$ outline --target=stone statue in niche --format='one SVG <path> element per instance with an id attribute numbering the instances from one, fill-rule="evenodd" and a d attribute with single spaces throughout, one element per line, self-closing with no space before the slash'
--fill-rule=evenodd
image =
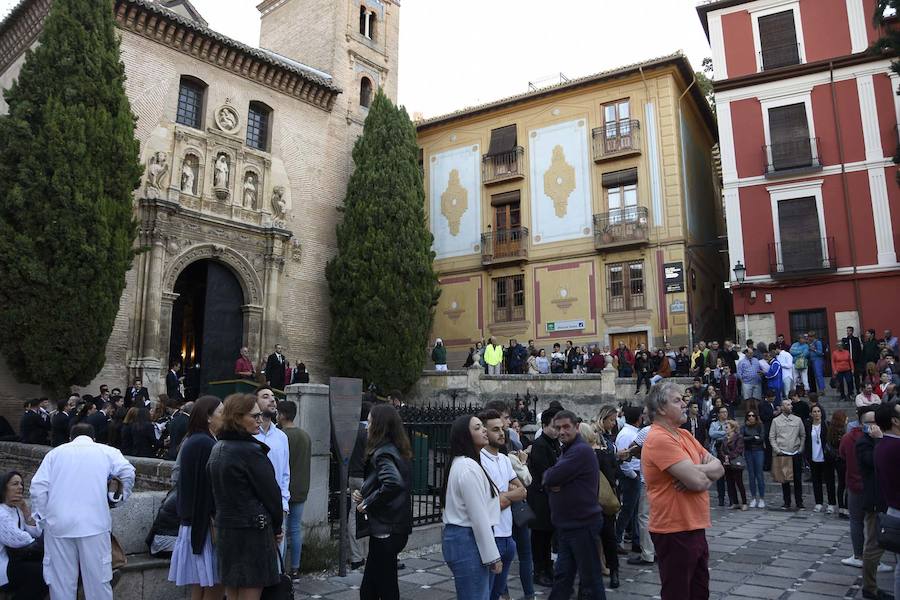
<path id="1" fill-rule="evenodd" d="M 247 209 L 255 209 L 256 205 L 257 191 L 256 178 L 253 173 L 246 173 L 243 186 L 243 207 Z"/>
<path id="2" fill-rule="evenodd" d="M 273 190 L 271 203 L 274 216 L 279 219 L 284 219 L 286 215 L 286 201 L 284 197 L 285 188 L 281 186 L 276 186 Z"/>
<path id="3" fill-rule="evenodd" d="M 214 187 L 221 188 L 227 188 L 228 184 L 229 167 L 226 154 L 220 154 L 217 159 L 215 165 Z"/>
<path id="4" fill-rule="evenodd" d="M 168 171 L 167 154 L 164 152 L 155 152 L 148 161 L 147 177 L 146 196 L 149 198 L 159 198 L 162 196 L 163 184 L 163 178 Z"/>
<path id="5" fill-rule="evenodd" d="M 185 156 L 182 164 L 180 192 L 197 195 L 196 184 L 198 165 L 198 161 L 196 157 L 190 154 Z"/>

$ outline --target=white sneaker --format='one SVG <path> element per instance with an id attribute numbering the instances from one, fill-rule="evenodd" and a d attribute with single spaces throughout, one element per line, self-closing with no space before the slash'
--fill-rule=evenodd
<path id="1" fill-rule="evenodd" d="M 813 512 L 818 513 L 822 512 L 823 506 L 820 504 L 816 504 L 814 507 Z"/>
<path id="2" fill-rule="evenodd" d="M 826 514 L 833 515 L 835 511 L 835 509 L 833 505 L 827 505 L 826 510 Z"/>
<path id="3" fill-rule="evenodd" d="M 886 564 L 882 562 L 881 564 L 880 562 L 877 568 L 877 572 L 882 573 L 893 572 L 895 567 L 891 565 Z"/>
<path id="4" fill-rule="evenodd" d="M 761 509 L 766 507 L 765 502 L 763 499 L 759 499 L 757 506 L 757 507 Z"/>
<path id="5" fill-rule="evenodd" d="M 843 565 L 861 568 L 863 565 L 863 561 L 855 556 L 851 556 L 840 561 Z"/>
<path id="6" fill-rule="evenodd" d="M 753 498 L 750 503 L 749 506 L 751 508 L 757 508 L 757 499 L 755 498 Z"/>

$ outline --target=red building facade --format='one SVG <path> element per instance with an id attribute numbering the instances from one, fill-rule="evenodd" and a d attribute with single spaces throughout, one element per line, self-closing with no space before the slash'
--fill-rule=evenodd
<path id="1" fill-rule="evenodd" d="M 897 153 L 900 100 L 895 93 L 900 81 L 890 70 L 890 59 L 866 51 L 883 34 L 872 24 L 877 0 L 716 0 L 697 7 L 710 42 L 716 75 L 715 97 L 721 148 L 723 187 L 737 338 L 772 341 L 779 332 L 794 339 L 801 331 L 815 330 L 832 345 L 845 334 L 845 327 L 875 328 L 880 338 L 884 329 L 900 330 L 900 264 L 897 253 L 900 238 L 900 190 L 892 157 Z"/>

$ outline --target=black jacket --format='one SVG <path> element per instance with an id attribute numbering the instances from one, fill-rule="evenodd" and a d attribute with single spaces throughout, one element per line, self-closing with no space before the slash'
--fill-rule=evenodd
<path id="1" fill-rule="evenodd" d="M 885 512 L 887 507 L 881 492 L 875 470 L 874 451 L 880 440 L 873 438 L 868 435 L 863 435 L 857 440 L 855 448 L 858 468 L 863 484 L 863 508 L 865 512 Z"/>
<path id="2" fill-rule="evenodd" d="M 265 373 L 265 377 L 271 387 L 280 390 L 284 388 L 285 382 L 285 359 L 284 355 L 281 356 L 282 360 L 280 362 L 276 353 L 272 353 L 267 359 Z"/>
<path id="3" fill-rule="evenodd" d="M 120 433 L 121 450 L 124 455 L 130 456 L 151 458 L 156 456 L 156 451 L 157 443 L 154 426 L 149 422 L 140 427 L 134 423 L 130 423 L 122 426 Z"/>
<path id="4" fill-rule="evenodd" d="M 850 351 L 851 359 L 856 366 L 864 366 L 862 354 L 862 344 L 860 338 L 856 336 L 846 337 L 842 338 L 842 345 Z"/>
<path id="5" fill-rule="evenodd" d="M 166 376 L 166 391 L 167 395 L 170 400 L 179 399 L 183 399 L 180 389 L 180 383 L 178 375 L 170 370 L 169 370 Z"/>
<path id="6" fill-rule="evenodd" d="M 141 408 L 146 407 L 150 402 L 149 393 L 147 387 L 142 387 L 138 389 L 133 387 L 127 388 L 124 398 L 124 406 L 126 409 L 135 406 Z"/>
<path id="7" fill-rule="evenodd" d="M 166 455 L 167 459 L 172 460 L 176 459 L 179 447 L 183 439 L 186 434 L 190 417 L 187 413 L 179 410 L 173 416 L 168 424 L 167 429 L 169 436 L 169 446 Z"/>
<path id="8" fill-rule="evenodd" d="M 174 488 L 168 492 L 161 505 L 149 532 L 145 540 L 146 545 L 151 549 L 154 538 L 158 535 L 177 537 L 179 529 L 179 519 L 176 511 L 177 495 L 176 489 Z M 171 555 L 171 552 L 160 552 L 158 556 Z"/>
<path id="9" fill-rule="evenodd" d="M 681 425 L 681 428 L 690 432 L 700 444 L 706 448 L 708 436 L 708 421 L 701 416 L 699 416 L 695 427 L 692 427 L 692 423 L 689 416 L 688 419 L 685 423 Z"/>
<path id="10" fill-rule="evenodd" d="M 97 411 L 87 417 L 86 422 L 93 426 L 95 434 L 95 442 L 104 444 L 108 443 L 108 437 L 109 417 L 103 411 Z"/>
<path id="11" fill-rule="evenodd" d="M 201 554 L 208 532 L 211 518 L 215 513 L 215 506 L 211 484 L 207 471 L 207 464 L 216 441 L 209 433 L 195 433 L 184 440 L 180 461 L 180 468 L 177 486 L 177 514 L 182 524 L 191 525 L 191 546 L 194 554 Z"/>
<path id="12" fill-rule="evenodd" d="M 527 490 L 527 502 L 537 516 L 530 528 L 545 531 L 553 531 L 551 520 L 549 498 L 543 487 L 542 482 L 545 471 L 557 463 L 560 453 L 560 447 L 558 442 L 543 434 L 536 438 L 532 445 L 528 462 L 528 467 L 532 477 L 532 481 Z"/>
<path id="13" fill-rule="evenodd" d="M 51 446 L 56 447 L 69 441 L 70 420 L 70 416 L 67 412 L 59 411 L 51 417 Z"/>
<path id="14" fill-rule="evenodd" d="M 396 447 L 391 443 L 386 443 L 375 450 L 366 462 L 365 469 L 365 480 L 360 490 L 366 510 L 365 515 L 357 513 L 357 537 L 364 537 L 367 533 L 372 535 L 396 534 L 407 535 L 412 531 L 411 472 L 411 463 L 402 457 Z"/>
<path id="15" fill-rule="evenodd" d="M 207 467 L 216 508 L 215 523 L 217 527 L 234 529 L 263 528 L 270 523 L 275 535 L 282 531 L 283 519 L 281 491 L 275 477 L 274 469 L 267 455 L 270 448 L 247 433 L 227 430 L 222 432 L 211 452 Z"/>
<path id="16" fill-rule="evenodd" d="M 836 449 L 830 447 L 828 440 L 829 438 L 827 421 L 821 421 L 821 440 L 823 447 L 823 455 L 826 462 L 832 462 L 837 454 Z M 812 422 L 809 420 L 804 423 L 806 431 L 806 435 L 804 443 L 803 454 L 807 461 L 812 464 Z"/>
<path id="17" fill-rule="evenodd" d="M 754 426 L 742 425 L 740 429 L 744 444 L 745 451 L 756 450 L 764 450 L 764 446 L 766 438 L 766 426 L 759 422 Z M 807 440 L 810 438 L 807 434 Z"/>
<path id="18" fill-rule="evenodd" d="M 23 415 L 20 422 L 20 433 L 21 441 L 25 443 L 32 444 L 48 445 L 50 434 L 50 423 L 44 420 L 37 411 L 27 410 Z"/>

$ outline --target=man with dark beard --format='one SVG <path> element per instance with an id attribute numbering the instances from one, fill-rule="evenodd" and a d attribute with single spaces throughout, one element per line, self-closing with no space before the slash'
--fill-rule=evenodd
<path id="1" fill-rule="evenodd" d="M 553 564 L 551 558 L 551 542 L 554 530 L 551 520 L 550 508 L 548 495 L 542 483 L 544 472 L 557 463 L 560 452 L 556 429 L 552 418 L 563 409 L 552 407 L 543 411 L 540 416 L 542 427 L 541 435 L 537 436 L 531 448 L 528 467 L 533 480 L 527 491 L 527 501 L 537 517 L 531 525 L 531 535 L 534 569 L 534 580 L 536 584 L 546 587 L 553 586 Z"/>

